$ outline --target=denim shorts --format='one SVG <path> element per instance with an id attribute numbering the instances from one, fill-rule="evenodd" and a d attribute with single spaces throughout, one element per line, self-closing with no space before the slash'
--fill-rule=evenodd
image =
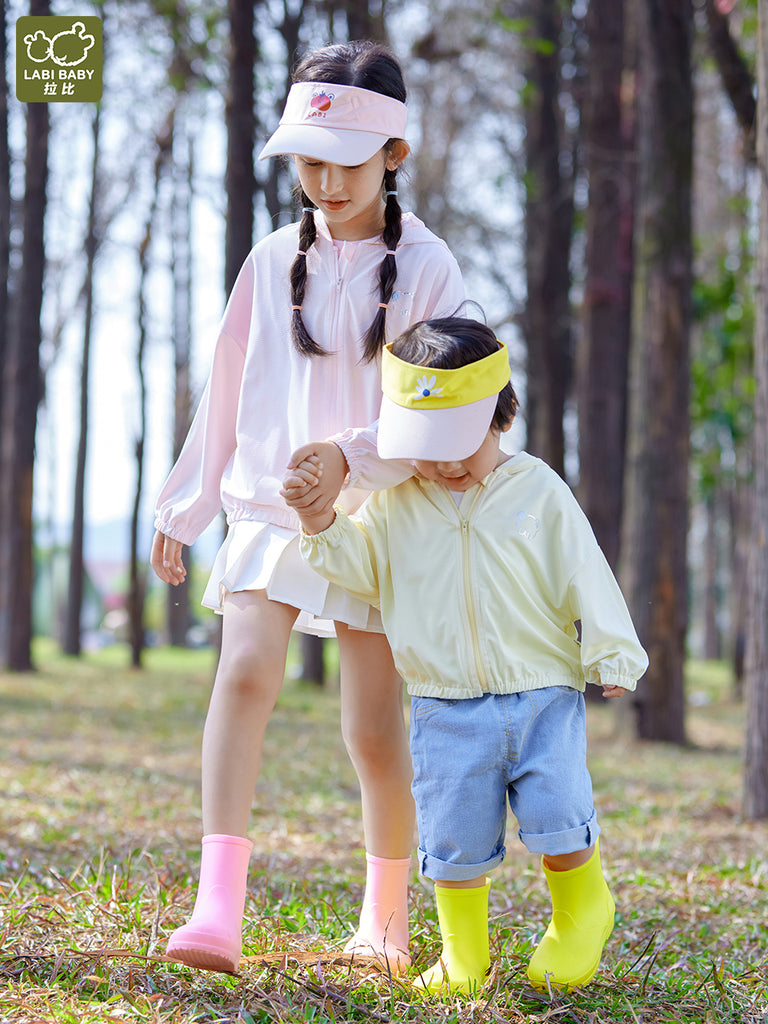
<path id="1" fill-rule="evenodd" d="M 411 747 L 414 770 L 413 792 L 416 804 L 420 839 L 419 864 L 422 874 L 435 880 L 470 880 L 499 865 L 505 854 L 507 799 L 519 825 L 518 837 L 530 851 L 555 856 L 591 847 L 600 832 L 593 805 L 592 786 L 586 762 L 586 720 L 584 694 L 569 687 L 555 686 L 517 693 L 489 694 L 469 699 L 411 698 Z"/>

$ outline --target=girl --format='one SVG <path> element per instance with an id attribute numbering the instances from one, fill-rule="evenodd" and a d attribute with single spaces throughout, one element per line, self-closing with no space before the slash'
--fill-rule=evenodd
<path id="1" fill-rule="evenodd" d="M 617 584 L 570 489 L 553 470 L 523 451 L 511 457 L 500 449 L 501 434 L 510 427 L 517 408 L 506 351 L 486 325 L 470 320 L 446 317 L 414 326 L 385 349 L 382 358 L 383 397 L 378 428 L 378 447 L 382 457 L 413 459 L 416 475 L 389 490 L 376 493 L 352 520 L 340 511 L 301 512 L 301 554 L 328 579 L 379 606 L 397 664 L 411 694 L 411 740 L 422 874 L 433 879 L 443 948 L 439 961 L 414 982 L 430 991 L 480 989 L 490 968 L 487 873 L 504 859 L 507 801 L 517 818 L 521 842 L 539 854 L 553 903 L 552 919 L 528 966 L 528 978 L 536 988 L 581 986 L 593 979 L 614 923 L 614 903 L 602 873 L 598 842 L 599 832 L 586 758 L 584 691 L 588 681 L 613 698 L 633 689 L 649 664 Z M 311 454 L 285 478 L 283 494 L 290 506 L 321 478 L 322 460 Z M 434 614 L 435 596 L 440 595 L 440 616 Z"/>
<path id="2" fill-rule="evenodd" d="M 160 579 L 174 586 L 183 580 L 182 545 L 192 543 L 223 506 L 230 529 L 216 559 L 202 603 L 223 614 L 222 650 L 204 730 L 202 754 L 203 846 L 198 894 L 191 920 L 171 934 L 167 955 L 191 966 L 234 972 L 241 956 L 241 928 L 251 842 L 245 837 L 266 725 L 283 680 L 291 629 L 330 634 L 332 620 L 339 642 L 343 737 L 360 781 L 368 873 L 359 924 L 345 951 L 387 957 L 394 971 L 408 965 L 407 883 L 413 828 L 410 761 L 403 717 L 401 686 L 378 615 L 364 602 L 354 600 L 306 567 L 297 552 L 298 517 L 279 497 L 282 475 L 294 448 L 354 425 L 321 447 L 327 474 L 315 508 L 330 503 L 347 475 L 353 487 L 383 487 L 411 475 L 409 464 L 382 464 L 376 453 L 374 430 L 361 429 L 375 420 L 380 402 L 379 354 L 385 342 L 412 322 L 455 308 L 464 299 L 459 267 L 444 243 L 398 205 L 396 174 L 410 147 L 405 141 L 406 93 L 399 64 L 385 48 L 367 41 L 328 47 L 309 54 L 297 68 L 280 125 L 259 156 L 292 154 L 301 188 L 302 222 L 278 230 L 255 246 L 241 270 L 225 311 L 207 386 L 184 447 L 159 496 L 151 563 Z M 346 490 L 347 502 L 355 509 L 365 493 Z"/>

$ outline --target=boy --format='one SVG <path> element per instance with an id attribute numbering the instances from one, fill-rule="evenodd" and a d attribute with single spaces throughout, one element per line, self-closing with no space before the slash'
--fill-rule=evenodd
<path id="1" fill-rule="evenodd" d="M 420 841 L 420 871 L 434 880 L 443 951 L 439 961 L 414 983 L 426 989 L 471 991 L 482 986 L 489 967 L 487 872 L 503 860 L 507 799 L 518 821 L 520 840 L 540 855 L 553 904 L 552 919 L 528 966 L 528 977 L 535 987 L 584 985 L 594 977 L 614 919 L 614 903 L 602 874 L 590 776 L 586 767 L 585 683 L 602 684 L 604 696 L 615 697 L 633 689 L 648 665 L 620 591 L 584 515 L 566 484 L 548 466 L 524 452 L 510 457 L 500 449 L 500 435 L 510 427 L 517 408 L 506 350 L 487 326 L 455 317 L 418 323 L 385 348 L 382 358 L 382 401 L 377 444 L 382 458 L 411 459 L 416 474 L 396 487 L 374 493 L 354 517 L 337 510 L 307 512 L 307 496 L 323 471 L 319 457 L 313 454 L 285 476 L 283 496 L 301 514 L 301 555 L 322 575 L 378 607 L 401 675 L 411 696 L 411 746 Z"/>

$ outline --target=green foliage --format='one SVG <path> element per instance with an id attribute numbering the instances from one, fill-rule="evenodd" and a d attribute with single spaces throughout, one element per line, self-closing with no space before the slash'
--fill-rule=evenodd
<path id="1" fill-rule="evenodd" d="M 698 279 L 694 286 L 694 320 L 699 325 L 701 341 L 692 363 L 691 421 L 693 462 L 702 496 L 709 498 L 720 485 L 742 479 L 746 471 L 748 446 L 753 424 L 753 403 L 755 386 L 753 368 L 754 305 L 749 280 L 752 259 L 745 255 L 738 259 L 732 256 L 722 257 L 718 264 L 717 276 L 709 281 Z"/>
<path id="2" fill-rule="evenodd" d="M 537 36 L 533 31 L 535 24 L 533 18 L 515 18 L 504 15 L 499 7 L 493 13 L 492 20 L 503 30 L 518 35 L 523 49 L 545 56 L 551 56 L 556 52 L 557 46 L 556 41 Z"/>

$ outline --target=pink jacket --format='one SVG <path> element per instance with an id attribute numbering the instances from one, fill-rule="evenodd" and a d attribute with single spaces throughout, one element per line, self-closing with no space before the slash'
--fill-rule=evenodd
<path id="1" fill-rule="evenodd" d="M 214 353 L 210 376 L 184 446 L 161 491 L 157 504 L 155 529 L 188 545 L 193 542 L 223 507 L 230 523 L 244 518 L 298 530 L 298 518 L 278 494 L 291 452 L 302 444 L 335 435 L 350 465 L 350 485 L 375 489 L 398 483 L 410 473 L 399 464 L 381 462 L 376 453 L 374 429 L 369 429 L 378 417 L 381 397 L 379 364 L 361 362 L 361 341 L 378 307 L 378 272 L 386 248 L 380 238 L 343 244 L 339 252 L 318 212 L 317 239 L 307 256 L 308 281 L 302 314 L 309 332 L 330 354 L 311 358 L 298 354 L 290 338 L 290 293 L 288 274 L 298 246 L 298 224 L 277 230 L 254 247 L 241 269 L 225 311 Z M 415 321 L 454 313 L 465 297 L 458 264 L 444 243 L 410 213 L 403 215 L 403 234 L 397 250 L 398 277 L 387 315 L 387 331 L 390 341 Z"/>

